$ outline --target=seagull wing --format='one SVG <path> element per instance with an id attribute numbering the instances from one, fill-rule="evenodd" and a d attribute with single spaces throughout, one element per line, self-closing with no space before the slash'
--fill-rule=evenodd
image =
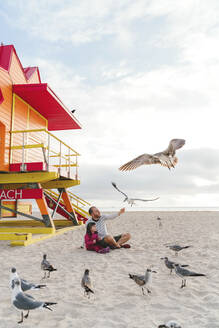
<path id="1" fill-rule="evenodd" d="M 24 292 L 30 289 L 35 285 L 31 283 L 29 283 L 25 280 L 21 279 L 21 288 L 23 292 L 24 290 Z"/>
<path id="2" fill-rule="evenodd" d="M 118 191 L 124 195 L 124 196 L 128 198 L 128 196 L 123 192 L 119 189 L 118 188 L 116 184 L 117 183 L 112 182 L 113 187 Z"/>
<path id="3" fill-rule="evenodd" d="M 42 269 L 44 270 L 48 270 L 52 268 L 52 266 L 49 261 L 44 259 L 41 264 Z"/>
<path id="4" fill-rule="evenodd" d="M 175 154 L 176 150 L 182 148 L 185 144 L 185 140 L 183 139 L 172 139 L 169 144 L 168 147 L 163 153 L 172 155 L 173 157 Z"/>
<path id="5" fill-rule="evenodd" d="M 181 267 L 180 268 L 179 273 L 183 275 L 184 276 L 205 276 L 205 274 L 198 273 L 185 269 Z"/>
<path id="6" fill-rule="evenodd" d="M 91 282 L 91 280 L 89 276 L 86 276 L 84 282 L 84 283 L 86 287 L 91 288 L 92 287 Z"/>
<path id="7" fill-rule="evenodd" d="M 147 154 L 143 154 L 130 161 L 123 165 L 118 169 L 121 171 L 126 171 L 133 170 L 139 167 L 139 166 L 146 165 L 156 164 L 160 164 L 160 161 L 158 157 L 154 157 L 153 155 Z"/>
<path id="8" fill-rule="evenodd" d="M 141 286 L 145 285 L 145 276 L 139 275 L 129 274 L 129 277 L 137 283 L 135 284 L 139 284 L 137 285 Z"/>
<path id="9" fill-rule="evenodd" d="M 43 304 L 43 302 L 36 301 L 34 298 L 29 295 L 25 294 L 21 292 L 17 294 L 14 301 L 13 300 L 13 305 L 19 309 L 24 310 L 32 310 L 41 307 Z"/>
<path id="10" fill-rule="evenodd" d="M 151 199 L 133 199 L 133 198 L 130 200 L 137 201 L 142 201 L 146 202 L 150 201 L 154 201 L 160 198 L 158 196 L 157 198 Z"/>
<path id="11" fill-rule="evenodd" d="M 89 276 L 90 275 L 84 275 L 82 279 L 81 285 L 85 290 L 88 294 L 89 292 L 94 293 L 93 289 L 92 288 L 91 280 Z"/>

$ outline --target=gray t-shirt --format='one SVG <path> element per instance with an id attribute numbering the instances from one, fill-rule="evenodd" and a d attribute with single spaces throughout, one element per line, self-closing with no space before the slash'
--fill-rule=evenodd
<path id="1" fill-rule="evenodd" d="M 111 220 L 117 218 L 119 216 L 119 212 L 116 213 L 108 215 L 101 215 L 98 221 L 93 220 L 93 218 L 88 219 L 86 222 L 86 227 L 89 222 L 94 222 L 96 225 L 98 235 L 101 239 L 108 235 L 106 224 L 105 220 Z"/>

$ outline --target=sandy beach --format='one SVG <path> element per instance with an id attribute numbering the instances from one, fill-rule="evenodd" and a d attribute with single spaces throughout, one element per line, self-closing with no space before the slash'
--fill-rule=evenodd
<path id="1" fill-rule="evenodd" d="M 0 327 L 9 328 L 20 326 L 26 327 L 65 328 L 75 327 L 80 328 L 91 327 L 104 328 L 152 328 L 171 319 L 176 320 L 185 328 L 219 328 L 219 281 L 218 266 L 219 236 L 219 212 L 127 212 L 120 217 L 108 222 L 108 231 L 113 234 L 128 232 L 132 233 L 131 249 L 114 250 L 107 254 L 99 254 L 80 249 L 85 229 L 84 227 L 31 246 L 11 248 L 7 242 L 0 241 L 1 257 L 1 288 Z M 16 324 L 21 315 L 11 306 L 11 294 L 9 288 L 9 271 L 12 266 L 16 267 L 20 277 L 34 282 L 39 283 L 43 275 L 40 268 L 43 253 L 47 253 L 48 260 L 59 270 L 51 274 L 51 278 L 44 281 L 48 287 L 42 290 L 28 292 L 39 300 L 58 302 L 53 311 L 41 310 L 32 311 L 29 318 L 21 325 Z M 169 271 L 160 259 L 163 255 L 182 264 L 189 264 L 191 270 L 207 274 L 207 277 L 199 277 L 188 280 L 187 288 L 180 289 L 181 279 L 174 274 L 170 275 Z M 152 294 L 143 296 L 139 287 L 128 277 L 128 273 L 135 273 L 144 274 L 146 268 L 151 266 L 158 272 L 153 275 L 152 288 Z M 85 268 L 89 268 L 95 294 L 89 299 L 85 298 L 80 284 L 81 278 Z M 167 243 L 175 243 L 194 246 L 179 253 L 178 257 L 170 250 L 163 245 Z M 163 227 L 158 228 L 157 216 L 162 217 Z"/>

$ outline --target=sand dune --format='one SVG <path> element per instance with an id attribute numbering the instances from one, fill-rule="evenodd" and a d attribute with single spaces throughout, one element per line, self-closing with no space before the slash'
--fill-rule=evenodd
<path id="1" fill-rule="evenodd" d="M 23 327 L 68 328 L 72 327 L 83 328 L 87 327 L 122 328 L 152 328 L 171 319 L 176 320 L 185 328 L 219 328 L 219 276 L 218 272 L 219 232 L 219 212 L 128 212 L 119 218 L 108 223 L 109 231 L 116 234 L 126 230 L 132 234 L 131 249 L 114 250 L 107 254 L 99 254 L 79 249 L 84 233 L 84 227 L 74 232 L 70 232 L 52 239 L 28 247 L 14 248 L 9 247 L 6 242 L 0 242 L 1 257 L 0 308 L 0 327 L 17 327 L 19 313 L 12 307 L 8 285 L 10 267 L 15 266 L 20 276 L 38 283 L 43 275 L 40 269 L 40 264 L 43 253 L 47 252 L 49 261 L 59 270 L 51 273 L 51 278 L 46 281 L 48 288 L 38 291 L 28 292 L 39 300 L 53 301 L 58 302 L 53 311 L 40 310 L 31 312 L 29 317 L 22 325 Z M 171 259 L 189 265 L 191 270 L 207 274 L 207 277 L 199 277 L 188 280 L 188 287 L 180 289 L 181 279 L 174 274 L 170 275 L 160 258 L 167 255 Z M 140 288 L 128 277 L 128 273 L 144 273 L 147 266 L 152 266 L 158 273 L 153 275 L 152 288 L 152 294 L 148 296 L 142 296 Z M 89 300 L 84 297 L 80 283 L 84 268 L 89 268 L 95 291 L 95 295 Z M 170 242 L 186 245 L 194 246 L 181 252 L 177 258 L 171 250 L 162 245 Z M 163 228 L 158 228 L 157 215 L 163 219 Z"/>

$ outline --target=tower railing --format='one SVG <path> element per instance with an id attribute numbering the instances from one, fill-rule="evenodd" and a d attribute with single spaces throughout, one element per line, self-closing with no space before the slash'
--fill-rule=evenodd
<path id="1" fill-rule="evenodd" d="M 10 148 L 11 153 L 10 160 L 11 158 L 10 164 L 21 163 L 20 171 L 24 172 L 27 171 L 27 163 L 40 162 L 44 162 L 44 170 L 49 171 L 57 171 L 61 176 L 78 180 L 78 157 L 80 154 L 70 146 L 61 140 L 50 132 L 45 129 L 29 129 L 25 130 L 14 130 L 9 132 L 15 136 L 10 139 L 14 141 Z"/>

